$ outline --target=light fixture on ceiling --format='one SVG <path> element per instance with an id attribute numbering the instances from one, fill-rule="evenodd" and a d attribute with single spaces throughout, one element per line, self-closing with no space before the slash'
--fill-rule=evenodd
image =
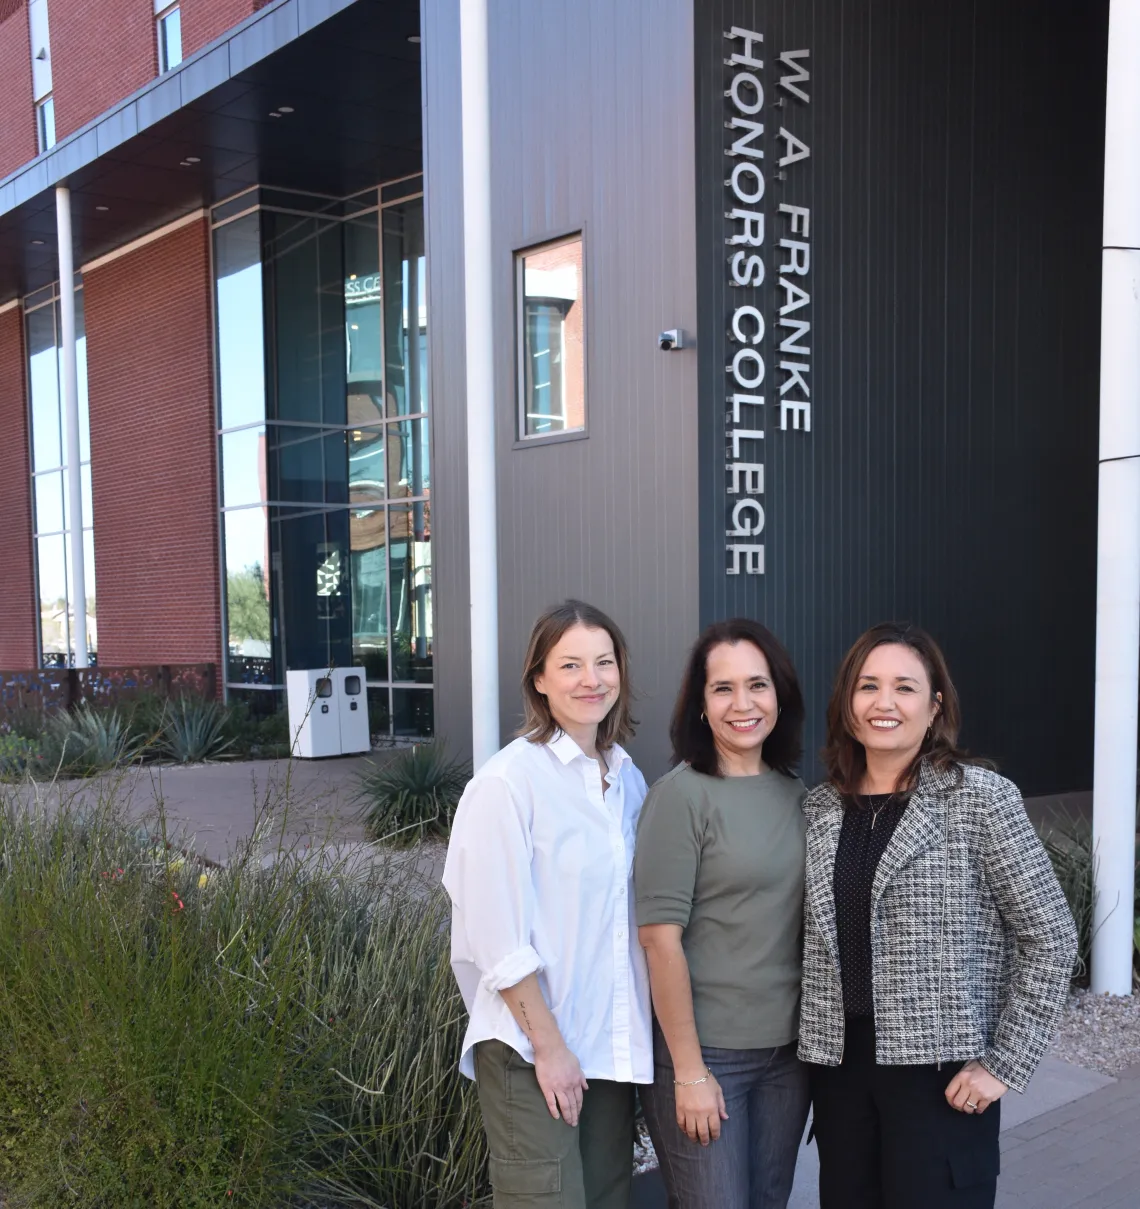
<path id="1" fill-rule="evenodd" d="M 351 273 L 349 276 L 349 280 L 355 281 L 357 279 L 357 275 L 355 273 Z"/>
<path id="2" fill-rule="evenodd" d="M 281 112 L 274 110 L 276 111 L 270 111 L 269 116 L 273 118 L 279 118 L 282 116 Z"/>
<path id="3" fill-rule="evenodd" d="M 407 41 L 412 44 L 416 44 L 417 45 L 421 43 L 421 36 L 417 34 L 407 36 Z"/>
<path id="4" fill-rule="evenodd" d="M 32 239 L 29 243 L 33 246 L 44 246 L 45 242 L 43 239 Z"/>
<path id="5" fill-rule="evenodd" d="M 185 167 L 192 166 L 188 160 L 184 160 L 180 162 L 180 166 Z"/>
<path id="6" fill-rule="evenodd" d="M 295 111 L 293 107 L 284 105 L 278 107 L 278 113 L 286 115 L 291 114 Z"/>
<path id="7" fill-rule="evenodd" d="M 109 207 L 106 205 L 96 205 L 95 207 L 96 211 L 101 212 L 105 212 L 109 211 Z"/>
<path id="8" fill-rule="evenodd" d="M 186 156 L 186 162 L 190 164 L 196 164 L 201 162 L 200 157 L 194 156 Z"/>

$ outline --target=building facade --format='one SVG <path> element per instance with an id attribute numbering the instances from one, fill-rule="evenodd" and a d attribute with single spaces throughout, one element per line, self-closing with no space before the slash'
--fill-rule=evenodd
<path id="1" fill-rule="evenodd" d="M 632 643 L 640 728 L 633 752 L 651 777 L 666 768 L 668 717 L 686 649 L 703 623 L 740 612 L 766 621 L 792 649 L 809 699 L 807 775 L 812 776 L 830 678 L 847 644 L 870 622 L 903 616 L 930 628 L 945 646 L 963 698 L 967 742 L 1036 794 L 1088 788 L 1092 782 L 1101 203 L 1108 5 L 907 5 L 898 0 L 790 5 L 761 0 L 489 0 L 495 402 L 501 730 L 519 723 L 517 682 L 530 621 L 548 602 L 579 595 L 612 613 Z M 19 669 L 77 659 L 80 630 L 99 665 L 215 661 L 229 696 L 277 710 L 286 669 L 352 662 L 365 667 L 374 734 L 440 735 L 462 753 L 471 719 L 459 0 L 116 0 L 0 0 L 0 668 Z M 67 187 L 75 265 L 77 477 L 69 450 L 57 219 L 58 187 Z M 85 590 L 77 609 L 73 550 L 82 548 Z"/>

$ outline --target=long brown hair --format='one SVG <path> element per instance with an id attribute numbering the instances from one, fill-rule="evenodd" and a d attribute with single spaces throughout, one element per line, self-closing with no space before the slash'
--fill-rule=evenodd
<path id="1" fill-rule="evenodd" d="M 599 748 L 607 750 L 617 743 L 624 743 L 633 736 L 636 724 L 630 712 L 633 695 L 629 677 L 629 653 L 624 637 L 614 622 L 600 610 L 582 601 L 570 599 L 543 612 L 533 626 L 525 658 L 521 686 L 524 709 L 524 720 L 518 734 L 537 744 L 549 742 L 559 730 L 546 699 L 535 687 L 534 680 L 544 670 L 546 658 L 568 629 L 577 624 L 606 631 L 612 641 L 620 679 L 617 700 L 599 725 L 596 742 Z"/>
<path id="2" fill-rule="evenodd" d="M 855 722 L 852 712 L 852 700 L 862 668 L 873 650 L 882 645 L 901 645 L 910 649 L 922 661 L 930 682 L 932 697 L 941 694 L 939 708 L 917 754 L 900 781 L 899 791 L 912 790 L 917 784 L 920 767 L 924 760 L 940 770 L 955 771 L 962 763 L 976 763 L 958 745 L 960 718 L 959 700 L 944 657 L 936 642 L 926 631 L 910 623 L 888 622 L 873 626 L 860 636 L 848 651 L 837 672 L 827 712 L 827 741 L 822 754 L 829 781 L 847 799 L 857 794 L 866 768 L 865 748 L 854 737 Z"/>
<path id="3" fill-rule="evenodd" d="M 670 729 L 674 765 L 685 761 L 696 771 L 713 777 L 722 775 L 711 729 L 703 719 L 708 657 L 711 650 L 721 644 L 749 643 L 763 654 L 768 664 L 779 708 L 778 719 L 763 744 L 763 759 L 768 766 L 788 776 L 792 776 L 802 753 L 802 731 L 804 719 L 804 703 L 794 664 L 784 647 L 764 625 L 747 618 L 734 618 L 709 625 L 699 637 L 690 653 L 674 708 Z"/>

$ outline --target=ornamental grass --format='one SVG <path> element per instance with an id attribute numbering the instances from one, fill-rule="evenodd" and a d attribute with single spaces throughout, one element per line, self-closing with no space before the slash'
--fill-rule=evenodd
<path id="1" fill-rule="evenodd" d="M 0 1201 L 10 1208 L 197 1209 L 201 1206 L 362 1206 L 407 1209 L 480 1204 L 486 1196 L 484 1144 L 473 1090 L 455 1071 L 465 1016 L 448 964 L 447 904 L 442 890 L 418 876 L 413 864 L 366 851 L 306 850 L 270 838 L 283 833 L 281 816 L 268 809 L 253 839 L 226 868 L 210 867 L 183 853 L 160 816 L 143 826 L 121 813 L 114 783 L 42 810 L 16 787 L 0 787 Z"/>

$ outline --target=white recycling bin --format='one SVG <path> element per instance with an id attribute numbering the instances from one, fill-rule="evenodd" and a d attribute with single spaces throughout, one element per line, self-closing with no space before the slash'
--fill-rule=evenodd
<path id="1" fill-rule="evenodd" d="M 364 668 L 324 668 L 286 671 L 286 681 L 292 754 L 301 758 L 315 758 L 370 751 L 371 743 Z"/>
<path id="2" fill-rule="evenodd" d="M 338 705 L 341 747 L 343 753 L 367 752 L 371 750 L 371 739 L 368 713 L 365 668 L 333 668 L 333 678 Z"/>
<path id="3" fill-rule="evenodd" d="M 291 751 L 294 756 L 305 758 L 316 758 L 342 754 L 338 696 L 333 669 L 288 670 L 286 675 Z"/>

